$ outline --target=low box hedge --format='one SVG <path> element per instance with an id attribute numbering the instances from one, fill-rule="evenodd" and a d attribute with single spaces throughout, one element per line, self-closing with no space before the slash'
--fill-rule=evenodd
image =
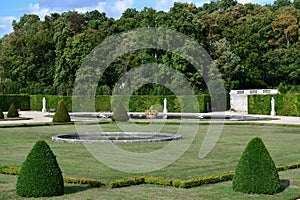
<path id="1" fill-rule="evenodd" d="M 81 178 L 73 177 L 63 176 L 64 183 L 77 184 L 88 184 L 92 187 L 100 187 L 104 185 L 101 181 L 93 179 L 85 178 Z M 0 166 L 0 174 L 15 175 L 19 175 L 20 169 L 22 168 L 18 167 L 14 167 Z"/>

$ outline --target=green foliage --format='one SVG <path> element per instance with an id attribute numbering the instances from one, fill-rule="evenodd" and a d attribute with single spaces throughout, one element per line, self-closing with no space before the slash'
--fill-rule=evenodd
<path id="1" fill-rule="evenodd" d="M 56 109 L 57 105 L 59 105 L 60 101 L 64 101 L 66 107 L 68 111 L 72 112 L 72 98 L 71 96 L 67 96 L 49 95 L 30 95 L 30 109 L 33 110 L 41 111 L 43 106 L 42 101 L 43 97 L 45 97 L 47 102 L 46 103 L 47 110 L 54 109 Z"/>
<path id="2" fill-rule="evenodd" d="M 248 113 L 251 114 L 256 114 L 269 115 L 271 111 L 271 97 L 273 96 L 275 100 L 275 110 L 277 114 L 277 115 L 288 116 L 300 116 L 300 94 L 279 94 L 277 95 L 254 95 L 248 96 Z"/>
<path id="3" fill-rule="evenodd" d="M 84 184 L 88 184 L 92 187 L 100 187 L 104 185 L 101 181 L 93 179 L 84 178 L 80 178 L 74 177 L 63 176 L 63 179 L 64 183 L 79 184 L 83 185 Z M 19 167 L 12 167 L 0 166 L 0 174 L 15 175 L 19 175 L 20 173 L 21 168 Z"/>
<path id="4" fill-rule="evenodd" d="M 4 115 L 1 109 L 0 110 L 0 119 L 4 119 Z"/>
<path id="5" fill-rule="evenodd" d="M 172 181 L 173 180 L 165 178 L 159 177 L 145 177 L 145 183 L 148 184 L 162 185 L 167 186 L 173 186 Z"/>
<path id="6" fill-rule="evenodd" d="M 133 185 L 137 185 L 144 184 L 145 182 L 145 178 L 143 177 L 132 177 L 132 178 L 117 180 L 111 182 L 110 185 L 111 188 L 116 188 L 125 187 Z"/>
<path id="7" fill-rule="evenodd" d="M 9 108 L 12 103 L 14 103 L 16 107 L 22 110 L 30 110 L 30 96 L 28 95 L 0 95 L 0 109 L 2 109 L 2 111 L 8 111 Z"/>
<path id="8" fill-rule="evenodd" d="M 17 109 L 15 105 L 13 104 L 11 104 L 8 111 L 7 115 L 8 119 L 10 117 L 19 117 L 19 114 Z"/>
<path id="9" fill-rule="evenodd" d="M 169 186 L 185 188 L 197 187 L 204 184 L 208 184 L 232 180 L 234 176 L 234 172 L 226 172 L 226 173 L 215 175 L 189 179 L 190 180 L 170 179 L 159 177 L 149 177 L 147 176 L 135 177 L 124 179 L 115 180 L 110 183 L 110 187 L 113 188 L 126 187 L 131 185 L 146 184 L 152 184 Z M 88 184 L 92 187 L 99 187 L 105 184 L 100 181 L 92 179 L 82 178 L 71 177 L 63 176 L 64 181 L 65 183 L 80 184 Z M 8 167 L 0 165 L 0 173 L 3 174 L 14 175 L 18 175 L 20 171 L 20 167 Z M 296 162 L 276 167 L 278 171 L 285 171 L 291 169 L 295 169 L 300 168 L 300 162 Z"/>
<path id="10" fill-rule="evenodd" d="M 100 187 L 105 184 L 101 183 L 103 182 L 97 180 L 84 178 L 79 178 L 71 177 L 63 176 L 63 179 L 65 183 L 78 184 L 88 184 L 92 187 Z"/>
<path id="11" fill-rule="evenodd" d="M 119 103 L 115 104 L 112 104 L 116 106 L 112 108 L 113 110 L 112 120 L 114 121 L 121 122 L 125 122 L 129 120 L 129 116 L 123 104 L 123 100 L 120 100 Z M 124 99 L 123 97 L 122 99 Z"/>
<path id="12" fill-rule="evenodd" d="M 175 2 L 168 12 L 162 11 L 157 11 L 152 8 L 146 8 L 141 11 L 129 8 L 125 11 L 119 19 L 107 18 L 105 14 L 94 11 L 83 14 L 71 11 L 60 14 L 54 13 L 41 20 L 37 15 L 31 14 L 22 16 L 19 21 L 13 21 L 13 33 L 2 37 L 0 45 L 0 64 L 1 74 L 0 93 L 6 94 L 11 93 L 48 94 L 71 95 L 79 67 L 91 50 L 109 36 L 125 31 L 142 27 L 163 27 L 178 31 L 193 38 L 206 49 L 211 57 L 219 64 L 221 76 L 224 77 L 226 89 L 276 87 L 280 84 L 289 85 L 299 85 L 300 75 L 298 68 L 300 61 L 299 56 L 299 11 L 300 5 L 299 0 L 276 0 L 272 6 L 268 5 L 263 6 L 250 3 L 242 5 L 235 0 L 219 0 L 204 4 L 203 7 L 197 7 L 193 4 Z M 165 51 L 153 49 L 149 49 L 144 51 L 134 52 L 120 57 L 108 68 L 99 82 L 97 94 L 110 94 L 119 79 L 125 72 L 145 63 L 157 63 L 172 67 L 184 75 L 197 93 L 206 91 L 207 87 L 203 79 L 207 74 L 199 72 L 186 60 L 175 54 Z M 149 84 L 142 87 L 139 94 L 170 94 L 163 88 Z M 222 54 L 216 57 L 214 44 L 223 41 L 222 37 L 227 39 L 227 49 L 222 50 Z M 165 80 L 164 67 L 156 73 L 158 80 Z M 183 79 L 175 78 L 168 83 L 180 87 Z M 80 74 L 88 80 L 87 74 Z"/>
<path id="13" fill-rule="evenodd" d="M 232 172 L 223 173 L 223 174 L 208 176 L 201 177 L 199 178 L 195 178 L 187 180 L 174 179 L 170 179 L 159 177 L 146 177 L 148 176 L 135 177 L 124 179 L 116 180 L 111 182 L 110 185 L 111 188 L 127 187 L 127 186 L 143 184 L 153 184 L 160 185 L 177 187 L 184 188 L 188 188 L 197 187 L 202 185 L 215 183 L 227 181 L 232 180 L 234 173 Z"/>
<path id="14" fill-rule="evenodd" d="M 269 153 L 264 144 L 260 138 L 253 138 L 248 144 L 242 155 L 242 156 L 237 165 L 233 181 L 233 190 L 236 191 L 245 193 L 266 194 L 274 194 L 280 192 L 281 188 L 279 176 L 277 170 L 273 161 Z"/>
<path id="15" fill-rule="evenodd" d="M 70 122 L 71 120 L 67 109 L 64 103 L 64 101 L 61 101 L 58 106 L 56 110 L 54 117 L 53 115 L 53 120 L 51 121 L 56 122 Z"/>
<path id="16" fill-rule="evenodd" d="M 62 195 L 64 194 L 64 185 L 63 180 L 62 173 L 56 160 L 56 158 L 52 151 L 48 145 L 45 141 L 38 141 L 31 150 L 22 166 L 17 182 L 16 186 L 16 190 L 17 194 L 23 197 L 48 197 Z"/>

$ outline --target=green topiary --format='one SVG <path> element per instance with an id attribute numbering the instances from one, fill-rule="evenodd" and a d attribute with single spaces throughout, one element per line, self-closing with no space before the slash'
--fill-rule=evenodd
<path id="1" fill-rule="evenodd" d="M 129 117 L 127 112 L 121 102 L 114 111 L 113 113 L 112 120 L 115 121 L 125 122 L 129 120 Z"/>
<path id="2" fill-rule="evenodd" d="M 0 110 L 0 119 L 4 119 L 4 115 L 1 109 Z"/>
<path id="3" fill-rule="evenodd" d="M 275 165 L 269 153 L 261 139 L 256 137 L 249 142 L 246 148 L 243 153 L 241 158 L 238 163 L 233 180 L 233 190 L 245 193 L 266 194 L 274 194 L 280 192 L 281 188 L 279 176 Z"/>
<path id="4" fill-rule="evenodd" d="M 9 108 L 7 115 L 7 117 L 19 117 L 19 115 L 18 111 L 13 103 L 12 103 Z"/>
<path id="5" fill-rule="evenodd" d="M 63 101 L 61 101 L 56 110 L 55 114 L 53 118 L 53 122 L 70 122 L 71 120 L 69 114 L 65 105 Z"/>
<path id="6" fill-rule="evenodd" d="M 23 197 L 46 197 L 62 195 L 64 194 L 64 184 L 61 170 L 60 169 L 55 156 L 48 145 L 45 141 L 38 141 L 31 150 L 22 166 L 17 180 L 16 189 L 17 194 Z"/>

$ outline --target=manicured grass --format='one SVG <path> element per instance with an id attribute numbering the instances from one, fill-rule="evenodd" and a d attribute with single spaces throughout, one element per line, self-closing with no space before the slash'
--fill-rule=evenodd
<path id="1" fill-rule="evenodd" d="M 296 169 L 283 172 L 280 172 L 280 178 L 289 180 L 291 183 L 289 187 L 282 192 L 275 195 L 250 195 L 234 192 L 231 186 L 232 182 L 231 181 L 188 189 L 150 185 L 143 185 L 112 189 L 107 187 L 96 188 L 92 188 L 88 186 L 65 184 L 65 194 L 64 196 L 48 198 L 46 199 L 55 199 L 59 200 L 70 199 L 83 199 L 121 199 L 119 200 L 128 199 L 190 199 L 213 200 L 227 199 L 234 200 L 290 200 L 300 198 L 300 169 Z M 7 183 L 0 183 L 0 199 L 26 199 L 17 196 L 15 193 L 15 187 L 16 177 L 14 176 L 0 174 L 0 179 L 5 181 Z"/>
<path id="2" fill-rule="evenodd" d="M 100 180 L 108 185 L 110 181 L 117 179 L 140 175 L 155 176 L 169 178 L 174 178 L 187 179 L 220 173 L 230 171 L 234 171 L 237 163 L 246 145 L 253 137 L 257 136 L 262 138 L 276 165 L 283 165 L 300 160 L 299 153 L 300 127 L 296 126 L 291 127 L 287 126 L 276 126 L 230 125 L 226 125 L 219 140 L 212 151 L 203 159 L 199 159 L 198 155 L 200 147 L 208 127 L 207 125 L 200 125 L 197 134 L 193 143 L 187 151 L 178 160 L 167 167 L 154 172 L 142 174 L 131 174 L 118 171 L 110 168 L 102 164 L 89 153 L 83 144 L 72 144 L 55 142 L 51 141 L 51 136 L 62 133 L 75 133 L 77 129 L 72 125 L 60 125 L 58 126 L 19 127 L 13 128 L 0 128 L 0 164 L 10 166 L 21 166 L 27 155 L 36 141 L 41 139 L 46 141 L 51 147 L 56 156 L 63 173 L 63 175 L 77 177 L 86 177 Z M 234 193 L 231 188 L 231 182 L 224 183 L 189 189 L 184 189 L 147 185 L 116 189 L 109 189 L 107 186 L 99 189 L 91 188 L 84 186 L 71 185 L 65 188 L 71 193 L 57 199 L 95 199 L 103 196 L 104 199 L 134 199 L 163 198 L 167 199 L 174 198 L 181 199 L 185 198 L 192 199 L 196 198 L 203 199 L 219 199 L 223 198 L 234 199 L 274 199 L 267 196 L 259 196 Z M 292 186 L 297 186 L 298 188 L 291 187 L 279 194 L 280 199 L 292 199 L 300 196 L 300 179 L 299 170 L 289 170 L 291 171 L 279 173 L 285 175 L 279 178 L 293 180 Z M 147 152 L 157 150 L 168 143 L 146 143 L 142 144 L 123 144 L 118 146 L 129 151 L 140 152 Z M 2 179 L 4 175 L 1 175 L 0 183 L 5 185 L 2 189 L 4 194 L 14 195 L 14 182 L 11 177 Z M 175 124 L 173 125 L 165 125 L 160 132 L 176 133 L 179 126 Z M 105 124 L 100 127 L 105 131 L 119 131 L 118 127 L 112 124 Z M 145 125 L 138 126 L 144 126 L 145 130 L 150 131 L 155 129 L 158 124 L 151 127 Z M 95 125 L 85 126 L 86 131 L 91 131 L 95 130 Z M 131 124 L 125 125 L 127 129 L 137 129 Z M 6 196 L 0 197 L 5 200 Z"/>

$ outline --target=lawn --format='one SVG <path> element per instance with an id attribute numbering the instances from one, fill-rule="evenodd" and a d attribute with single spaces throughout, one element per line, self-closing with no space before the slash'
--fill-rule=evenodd
<path id="1" fill-rule="evenodd" d="M 298 144 L 300 140 L 300 126 L 251 125 L 244 124 L 242 125 L 226 125 L 223 130 L 220 138 L 212 151 L 203 159 L 199 159 L 198 155 L 201 144 L 208 127 L 207 125 L 199 125 L 198 131 L 194 141 L 190 147 L 178 160 L 167 167 L 157 171 L 143 174 L 132 174 L 118 171 L 110 168 L 101 163 L 92 156 L 83 144 L 72 144 L 56 142 L 51 141 L 51 136 L 62 133 L 76 133 L 76 128 L 72 125 L 46 126 L 26 127 L 0 128 L 0 150 L 2 153 L 0 157 L 0 165 L 15 166 L 20 166 L 25 159 L 28 153 L 36 141 L 40 139 L 45 140 L 51 147 L 56 156 L 64 175 L 78 177 L 86 177 L 100 180 L 108 185 L 110 181 L 117 179 L 140 175 L 158 176 L 159 177 L 187 179 L 207 175 L 211 175 L 234 170 L 243 150 L 250 139 L 256 136 L 261 137 L 274 160 L 276 165 L 283 165 L 300 160 L 299 152 L 300 148 Z M 168 199 L 172 198 L 183 199 L 255 199 L 294 199 L 300 196 L 300 180 L 299 169 L 279 173 L 281 179 L 287 179 L 291 181 L 291 186 L 281 193 L 274 196 L 260 195 L 246 195 L 233 192 L 231 188 L 231 182 L 222 183 L 189 189 L 183 189 L 149 185 L 145 185 L 116 189 L 111 189 L 107 186 L 100 188 L 90 188 L 85 186 L 73 185 L 66 185 L 66 195 L 57 199 L 103 199 Z M 13 176 L 1 175 L 0 183 L 1 193 L 0 199 L 16 198 L 14 193 L 15 177 Z M 142 144 L 121 144 L 120 147 L 129 151 L 138 152 L 148 152 L 157 150 L 168 143 L 144 143 Z M 179 127 L 176 123 L 163 126 L 163 132 L 176 133 Z M 106 131 L 117 131 L 118 129 L 114 124 L 105 124 L 100 127 Z M 151 127 L 144 125 L 148 131 L 162 125 L 158 124 Z M 95 130 L 94 125 L 86 126 L 86 130 Z M 187 131 L 190 124 L 185 124 L 186 128 Z M 127 124 L 129 128 L 135 124 Z"/>

